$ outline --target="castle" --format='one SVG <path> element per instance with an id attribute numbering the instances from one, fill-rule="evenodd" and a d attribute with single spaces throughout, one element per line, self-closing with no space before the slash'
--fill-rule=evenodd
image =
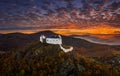
<path id="1" fill-rule="evenodd" d="M 68 48 L 70 49 L 64 49 L 66 48 L 62 47 L 62 37 L 60 35 L 48 36 L 41 35 L 40 38 L 40 42 L 44 43 L 51 44 L 59 45 L 61 49 L 65 52 L 69 52 L 73 50 L 73 47 Z"/>

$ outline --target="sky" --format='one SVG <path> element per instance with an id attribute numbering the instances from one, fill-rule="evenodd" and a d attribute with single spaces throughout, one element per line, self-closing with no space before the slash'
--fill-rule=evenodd
<path id="1" fill-rule="evenodd" d="M 120 28 L 120 0 L 0 0 L 0 32 L 4 31 L 11 31 L 26 30 L 33 31 L 41 29 L 80 29 L 78 30 L 95 27 L 100 28 L 104 26 L 107 27 L 118 28 L 116 29 Z"/>

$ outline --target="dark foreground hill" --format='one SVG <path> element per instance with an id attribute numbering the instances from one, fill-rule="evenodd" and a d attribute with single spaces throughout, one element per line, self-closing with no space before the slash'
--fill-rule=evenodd
<path id="1" fill-rule="evenodd" d="M 25 48 L 31 44 L 32 43 L 37 42 L 35 41 L 39 42 L 39 38 L 41 34 L 51 35 L 55 34 L 53 32 L 49 31 L 43 31 L 45 32 L 40 32 L 32 34 L 28 34 L 18 33 L 13 33 L 5 34 L 0 37 L 0 50 L 5 51 L 10 51 L 12 49 L 20 49 L 21 50 Z"/>
<path id="2" fill-rule="evenodd" d="M 0 51 L 8 51 L 6 52 L 15 50 L 17 51 L 20 50 L 24 50 L 28 48 L 31 44 L 33 44 L 37 42 L 41 42 L 39 40 L 40 35 L 55 35 L 55 33 L 51 31 L 44 31 L 40 32 L 31 34 L 15 33 L 5 34 L 1 34 L 0 39 Z M 89 42 L 81 39 L 73 38 L 69 36 L 62 36 L 63 40 L 63 44 L 69 46 L 73 46 L 75 51 L 78 51 L 81 55 L 90 56 L 108 56 L 112 55 L 114 51 L 118 51 L 119 53 L 120 49 L 120 46 L 116 46 L 115 44 L 115 46 L 109 45 L 98 44 L 92 43 Z"/>
<path id="3" fill-rule="evenodd" d="M 3 76 L 120 76 L 120 65 L 118 64 L 112 64 L 104 62 L 105 59 L 106 61 L 106 58 L 91 58 L 85 57 L 81 55 L 76 51 L 68 52 L 70 53 L 65 53 L 60 49 L 58 45 L 55 45 L 43 44 L 39 42 L 34 42 L 34 43 L 30 45 L 27 49 L 20 51 L 14 51 L 7 53 L 0 53 L 0 75 Z M 117 58 L 120 58 L 120 55 L 118 55 Z M 64 47 L 66 47 L 65 45 Z"/>

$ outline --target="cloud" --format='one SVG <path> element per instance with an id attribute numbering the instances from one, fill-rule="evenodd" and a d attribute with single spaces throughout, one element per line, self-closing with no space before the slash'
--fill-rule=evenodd
<path id="1" fill-rule="evenodd" d="M 105 22 L 113 24 L 112 26 L 116 26 L 118 27 L 120 23 L 119 20 L 119 13 L 115 11 L 118 11 L 119 7 L 120 0 L 100 0 L 96 2 L 95 0 L 1 0 L 0 3 L 1 6 L 0 7 L 1 12 L 0 13 L 0 30 L 4 30 L 9 29 L 14 30 L 20 28 L 20 29 L 24 29 L 24 27 L 28 29 L 36 27 L 43 28 L 52 28 L 60 25 L 64 25 L 70 23 L 74 23 L 81 24 L 82 27 L 82 22 L 85 26 L 84 22 L 89 23 L 89 22 L 98 23 Z M 115 4 L 119 4 L 118 5 L 118 6 L 114 6 Z M 95 14 L 91 15 L 91 13 L 92 12 Z M 109 13 L 113 15 L 111 15 L 107 14 Z M 97 8 L 97 10 L 95 9 L 93 8 Z M 112 6 L 111 7 L 111 8 L 108 7 Z M 99 5 L 97 4 L 101 4 Z M 101 5 L 102 4 L 102 7 Z M 103 15 L 104 14 L 106 15 Z M 92 28 L 92 25 L 91 26 Z"/>

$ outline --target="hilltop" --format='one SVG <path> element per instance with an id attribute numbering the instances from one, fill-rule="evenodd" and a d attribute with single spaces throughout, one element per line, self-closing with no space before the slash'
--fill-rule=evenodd
<path id="1" fill-rule="evenodd" d="M 116 51 L 120 51 L 119 45 L 117 46 L 118 45 L 111 46 L 113 45 L 108 45 L 102 44 L 92 43 L 82 39 L 74 38 L 71 36 L 63 36 L 62 34 L 63 44 L 64 45 L 68 46 L 72 46 L 74 47 L 74 51 L 78 51 L 81 55 L 90 56 L 107 56 L 112 55 L 112 52 Z M 47 36 L 48 35 L 57 35 L 57 34 L 51 31 L 42 31 L 40 32 L 31 34 L 15 33 L 3 34 L 1 38 L 0 36 L 0 50 L 3 51 L 8 51 L 19 50 L 23 50 L 27 48 L 32 44 L 37 43 L 35 42 L 40 42 L 39 39 L 40 35 L 44 35 L 43 34 Z"/>
<path id="2" fill-rule="evenodd" d="M 15 33 L 3 34 L 1 38 L 0 36 L 0 50 L 3 52 L 0 52 L 0 72 L 1 76 L 38 76 L 36 75 L 43 76 L 88 76 L 119 76 L 120 74 L 119 69 L 120 71 L 120 62 L 119 64 L 120 58 L 120 54 L 119 50 L 120 50 L 119 46 L 115 46 L 99 44 L 91 43 L 82 39 L 73 38 L 72 36 L 62 36 L 63 40 L 63 47 L 67 48 L 69 46 L 73 46 L 74 48 L 75 49 L 71 52 L 66 53 L 62 51 L 59 47 L 59 45 L 52 45 L 44 43 L 41 43 L 39 40 L 39 36 L 43 34 L 47 36 L 48 35 L 55 35 L 57 34 L 51 31 L 44 31 L 40 32 L 31 34 Z"/>

